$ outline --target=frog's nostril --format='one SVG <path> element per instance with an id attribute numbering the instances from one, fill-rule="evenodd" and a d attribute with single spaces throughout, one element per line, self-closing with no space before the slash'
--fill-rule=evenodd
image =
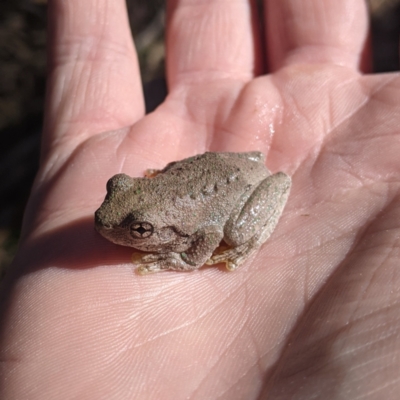
<path id="1" fill-rule="evenodd" d="M 113 227 L 109 224 L 99 223 L 96 223 L 96 227 L 102 229 L 110 229 Z"/>
<path id="2" fill-rule="evenodd" d="M 112 229 L 112 224 L 108 223 L 105 223 L 102 219 L 100 215 L 99 210 L 97 210 L 95 214 L 95 226 L 97 230 L 102 229 Z"/>

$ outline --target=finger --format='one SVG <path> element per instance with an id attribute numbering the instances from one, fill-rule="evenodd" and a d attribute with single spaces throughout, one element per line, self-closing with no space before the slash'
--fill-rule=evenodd
<path id="1" fill-rule="evenodd" d="M 70 136 L 83 140 L 96 132 L 115 129 L 132 124 L 143 115 L 144 110 L 139 68 L 128 22 L 124 0 L 53 0 L 49 5 L 49 39 L 49 70 L 46 125 L 44 141 L 44 152 L 61 139 Z"/>
<path id="2" fill-rule="evenodd" d="M 227 1 L 223 0 L 207 0 L 203 1 L 189 0 L 171 0 L 168 5 L 167 68 L 169 85 L 170 89 L 181 83 L 196 83 L 215 80 L 217 78 L 229 78 L 245 80 L 251 79 L 261 69 L 260 47 L 255 15 L 255 2 L 246 0 Z"/>
<path id="3" fill-rule="evenodd" d="M 275 70 L 281 66 L 296 63 L 332 63 L 358 69 L 360 64 L 362 53 L 367 36 L 367 12 L 365 0 L 283 0 L 279 1 L 265 0 L 266 10 L 267 38 L 269 65 L 271 69 Z"/>

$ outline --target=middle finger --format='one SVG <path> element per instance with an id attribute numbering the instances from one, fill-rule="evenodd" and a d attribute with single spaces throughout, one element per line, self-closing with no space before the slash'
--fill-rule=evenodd
<path id="1" fill-rule="evenodd" d="M 260 70 L 261 62 L 259 50 L 260 47 L 258 29 L 256 21 L 256 11 L 255 2 L 247 0 L 207 0 L 203 1 L 195 0 L 171 0 L 168 5 L 167 68 L 169 88 L 172 89 L 174 85 L 210 82 L 216 79 L 232 78 L 246 81 L 250 79 Z"/>

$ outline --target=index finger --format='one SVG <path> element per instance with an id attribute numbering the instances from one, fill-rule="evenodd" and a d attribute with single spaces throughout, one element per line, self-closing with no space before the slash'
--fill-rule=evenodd
<path id="1" fill-rule="evenodd" d="M 144 106 L 138 64 L 127 16 L 125 0 L 104 0 L 100 1 L 90 0 L 54 0 L 49 3 L 49 65 L 47 101 L 43 151 L 42 158 L 46 155 L 54 143 L 63 142 L 73 139 L 75 145 L 96 133 L 119 128 L 130 125 L 139 119 L 144 113 Z"/>

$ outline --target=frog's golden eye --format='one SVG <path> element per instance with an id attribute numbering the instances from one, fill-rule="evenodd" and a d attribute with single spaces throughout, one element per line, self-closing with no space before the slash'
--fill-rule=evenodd
<path id="1" fill-rule="evenodd" d="M 146 222 L 135 222 L 130 225 L 130 233 L 133 238 L 144 239 L 142 238 L 147 238 L 153 234 L 154 230 L 153 226 L 150 223 Z"/>

